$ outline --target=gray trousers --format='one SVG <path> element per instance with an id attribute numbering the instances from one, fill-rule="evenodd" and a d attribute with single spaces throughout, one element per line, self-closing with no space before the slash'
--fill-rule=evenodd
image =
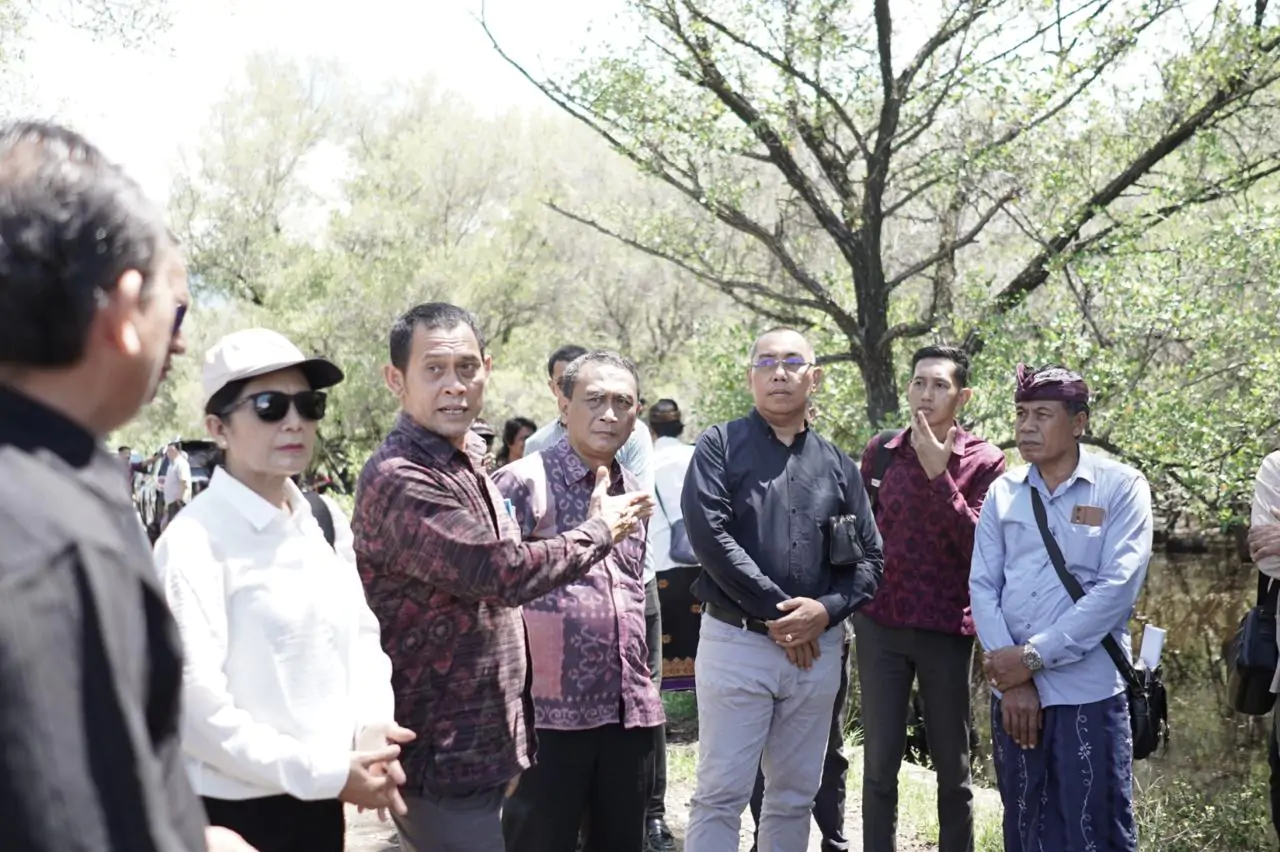
<path id="1" fill-rule="evenodd" d="M 686 852 L 731 852 L 738 848 L 742 814 L 751 797 L 758 767 L 764 769 L 765 785 L 758 844 L 759 852 L 802 852 L 807 848 L 813 803 L 820 784 L 833 705 L 840 683 L 842 630 L 828 630 L 820 639 L 821 655 L 808 672 L 791 665 L 782 649 L 768 637 L 743 630 L 703 615 L 695 666 L 699 727 L 699 762 L 685 845 Z"/>
<path id="2" fill-rule="evenodd" d="M 406 816 L 393 816 L 398 831 L 400 852 L 505 852 L 501 818 L 502 809 L 505 799 L 502 787 L 465 796 L 436 796 L 430 793 L 403 796 L 408 809 Z"/>
<path id="3" fill-rule="evenodd" d="M 862 614 L 855 615 L 855 649 L 861 693 L 861 718 L 864 736 L 863 820 L 864 852 L 893 852 L 896 848 L 898 777 L 906 744 L 906 721 L 912 683 L 918 678 L 927 743 L 938 781 L 939 852 L 972 852 L 974 845 L 970 759 L 970 680 L 974 638 L 921 630 L 883 627 Z"/>

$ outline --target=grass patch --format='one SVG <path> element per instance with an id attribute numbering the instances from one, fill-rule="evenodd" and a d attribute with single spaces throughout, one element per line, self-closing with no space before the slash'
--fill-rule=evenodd
<path id="1" fill-rule="evenodd" d="M 936 777 L 932 771 L 904 762 L 899 772 L 898 833 L 900 840 L 912 840 L 935 848 L 939 841 Z M 997 793 L 974 784 L 975 852 L 1004 852 L 1001 829 L 1002 807 Z M 850 762 L 848 777 L 848 802 L 851 807 L 860 802 L 863 779 L 863 765 L 860 738 L 855 735 L 846 741 L 846 749 Z"/>

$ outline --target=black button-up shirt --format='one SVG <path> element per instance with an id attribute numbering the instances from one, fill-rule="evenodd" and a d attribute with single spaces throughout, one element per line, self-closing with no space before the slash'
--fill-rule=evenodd
<path id="1" fill-rule="evenodd" d="M 776 604 L 794 597 L 814 598 L 825 606 L 833 627 L 874 596 L 882 574 L 881 542 L 858 466 L 843 452 L 811 430 L 798 433 L 790 446 L 783 444 L 755 410 L 749 416 L 709 428 L 698 440 L 683 491 L 682 507 L 688 535 L 703 569 L 692 590 L 701 600 L 756 619 L 773 620 L 781 616 Z M 864 556 L 858 564 L 834 569 L 828 557 L 830 519 L 838 515 L 853 515 Z"/>

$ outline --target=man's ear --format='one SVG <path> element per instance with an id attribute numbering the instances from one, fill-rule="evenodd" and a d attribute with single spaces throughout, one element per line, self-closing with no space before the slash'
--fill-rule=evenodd
<path id="1" fill-rule="evenodd" d="M 405 391 L 405 379 L 403 374 L 398 368 L 391 364 L 384 365 L 383 372 L 384 383 L 397 399 L 402 399 Z"/>
<path id="2" fill-rule="evenodd" d="M 816 366 L 811 368 L 812 384 L 813 391 L 819 390 L 824 376 L 824 372 L 822 366 Z"/>
<path id="3" fill-rule="evenodd" d="M 107 340 L 112 347 L 129 356 L 136 356 L 141 352 L 142 344 L 136 323 L 142 310 L 141 293 L 143 282 L 141 274 L 135 270 L 126 270 L 110 292 L 97 291 L 99 297 L 98 320 Z"/>
<path id="4" fill-rule="evenodd" d="M 1076 413 L 1072 419 L 1072 429 L 1074 434 L 1077 439 L 1082 438 L 1087 431 L 1089 419 L 1089 412 L 1081 411 Z"/>
<path id="5" fill-rule="evenodd" d="M 959 392 L 957 406 L 957 410 L 961 409 L 972 399 L 973 393 L 973 389 L 969 387 L 965 387 Z"/>

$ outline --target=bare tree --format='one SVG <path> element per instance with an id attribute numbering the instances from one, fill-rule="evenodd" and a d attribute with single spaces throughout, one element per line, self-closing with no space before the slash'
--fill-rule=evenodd
<path id="1" fill-rule="evenodd" d="M 1222 136 L 1274 102 L 1279 36 L 1266 0 L 1206 4 L 1176 0 L 938 0 L 911 8 L 880 0 L 868 5 L 826 0 L 630 0 L 636 40 L 563 79 L 536 74 L 504 50 L 482 13 L 481 23 L 498 53 L 558 106 L 593 130 L 642 171 L 679 192 L 706 222 L 735 235 L 726 249 L 704 229 L 674 227 L 654 232 L 602 217 L 584 205 L 556 205 L 566 216 L 672 263 L 773 321 L 835 326 L 848 345 L 821 358 L 856 363 L 864 380 L 869 421 L 879 425 L 898 411 L 894 344 L 925 336 L 963 334 L 970 349 L 980 349 L 982 321 L 1010 313 L 1071 260 L 1110 249 L 1194 207 L 1241 192 L 1280 169 L 1278 148 L 1265 139 L 1230 157 L 1204 157 L 1196 145 Z M 978 264 L 983 239 L 1016 232 L 1019 260 L 997 278 Z M 982 284 L 979 299 L 957 303 L 964 284 Z"/>

